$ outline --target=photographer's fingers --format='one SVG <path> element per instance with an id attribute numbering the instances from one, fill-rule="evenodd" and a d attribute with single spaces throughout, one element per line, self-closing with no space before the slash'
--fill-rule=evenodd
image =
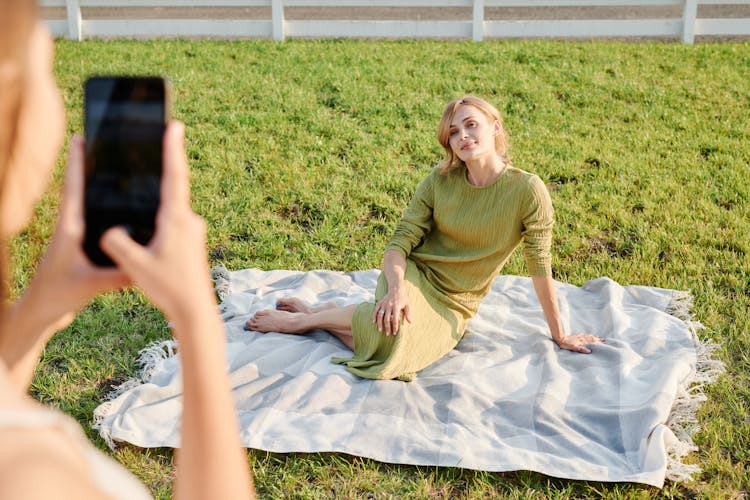
<path id="1" fill-rule="evenodd" d="M 151 266 L 152 256 L 146 248 L 137 243 L 132 239 L 124 228 L 120 227 L 113 227 L 106 231 L 102 236 L 100 240 L 100 246 L 104 251 L 126 275 L 130 276 L 133 281 L 138 281 L 138 278 L 148 272 Z"/>
<path id="2" fill-rule="evenodd" d="M 62 191 L 58 229 L 55 236 L 57 240 L 69 241 L 69 245 L 75 245 L 76 254 L 80 254 L 85 229 L 84 214 L 85 180 L 85 141 L 81 136 L 73 135 L 70 141 L 69 156 Z M 106 290 L 125 287 L 130 284 L 130 280 L 118 268 L 94 268 L 87 259 L 83 257 L 82 275 L 87 281 L 91 293 L 98 293 Z M 74 262 L 80 257 L 72 256 Z"/>
<path id="3" fill-rule="evenodd" d="M 161 188 L 161 205 L 165 210 L 180 209 L 190 206 L 190 184 L 188 164 L 185 151 L 184 138 L 185 129 L 183 123 L 178 121 L 171 121 L 165 130 L 163 148 L 163 178 Z"/>

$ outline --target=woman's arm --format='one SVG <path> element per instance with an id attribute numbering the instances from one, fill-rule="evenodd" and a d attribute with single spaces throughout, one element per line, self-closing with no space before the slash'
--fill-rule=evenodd
<path id="1" fill-rule="evenodd" d="M 598 343 L 603 343 L 604 339 L 588 334 L 566 335 L 562 326 L 556 292 L 553 280 L 550 276 L 532 276 L 534 287 L 542 307 L 553 340 L 562 349 L 588 354 L 592 351 L 584 345 Z"/>
<path id="2" fill-rule="evenodd" d="M 529 272 L 532 276 L 534 287 L 542 307 L 552 338 L 560 348 L 586 354 L 592 352 L 584 345 L 594 343 L 602 343 L 603 340 L 595 336 L 586 334 L 566 335 L 562 326 L 556 292 L 551 274 L 551 248 L 552 228 L 554 223 L 552 202 L 546 187 L 539 177 L 531 176 L 529 183 L 529 195 L 526 205 L 525 212 L 522 218 L 524 249 L 524 254 Z"/>
<path id="3" fill-rule="evenodd" d="M 183 415 L 180 448 L 177 453 L 176 498 L 212 498 L 230 499 L 253 497 L 254 492 L 245 453 L 240 445 L 238 425 L 226 367 L 224 330 L 215 303 L 206 254 L 206 224 L 190 207 L 189 173 L 184 147 L 184 127 L 178 123 L 172 123 L 166 129 L 164 143 L 164 167 L 160 208 L 157 215 L 155 236 L 146 248 L 134 242 L 122 228 L 111 229 L 104 234 L 101 243 L 103 249 L 164 313 L 173 324 L 173 332 L 179 343 L 183 382 Z"/>
<path id="4" fill-rule="evenodd" d="M 406 257 L 431 232 L 433 221 L 434 197 L 434 178 L 437 174 L 437 170 L 433 170 L 417 187 L 414 195 L 405 210 L 386 248 L 383 259 L 383 269 L 388 285 L 388 293 L 377 303 L 373 312 L 372 321 L 378 325 L 378 330 L 388 335 L 397 335 L 402 312 L 406 321 L 411 322 L 411 318 L 406 291 L 403 283 L 406 269 Z"/>
<path id="5" fill-rule="evenodd" d="M 227 374 L 223 326 L 217 314 L 215 304 L 198 314 L 186 315 L 175 321 L 174 330 L 180 341 L 183 384 L 183 412 L 180 449 L 176 453 L 177 471 L 175 486 L 175 499 L 191 498 L 198 499 L 214 498 L 231 499 L 244 499 L 254 496 L 246 455 L 240 443 L 235 407 Z M 195 340 L 213 336 L 213 343 Z"/>
<path id="6" fill-rule="evenodd" d="M 35 306 L 36 301 L 32 298 L 27 296 L 20 299 L 5 309 L 2 314 L 2 326 L 0 330 L 0 353 L 3 363 L 8 367 L 8 377 L 12 384 L 13 389 L 18 393 L 25 393 L 29 387 L 37 364 L 43 350 L 50 338 L 58 331 L 66 326 L 70 322 L 67 317 L 61 318 L 59 324 L 51 323 L 37 316 L 35 312 L 44 310 L 44 306 Z"/>
<path id="7" fill-rule="evenodd" d="M 116 263 L 133 276 L 136 282 L 164 312 L 173 324 L 173 333 L 179 344 L 183 390 L 183 409 L 180 447 L 176 452 L 177 469 L 174 490 L 176 499 L 246 499 L 254 496 L 246 456 L 242 449 L 226 365 L 224 328 L 218 315 L 210 283 L 206 259 L 178 258 L 168 247 L 176 248 L 184 241 L 191 241 L 202 250 L 206 235 L 205 223 L 193 214 L 181 220 L 171 220 L 174 233 L 161 242 L 166 247 L 144 249 L 131 240 L 123 229 L 110 230 L 103 239 L 103 247 Z M 159 272 L 172 275 L 171 283 L 160 282 Z M 180 294 L 172 288 L 179 286 L 185 287 Z M 185 248 L 184 254 L 199 253 Z"/>
<path id="8" fill-rule="evenodd" d="M 397 335 L 401 313 L 407 321 L 411 323 L 411 318 L 407 295 L 404 285 L 404 279 L 406 267 L 406 259 L 400 250 L 391 249 L 385 251 L 383 261 L 383 269 L 388 285 L 388 293 L 377 303 L 373 312 L 372 321 L 377 324 L 379 331 L 385 331 L 386 335 Z"/>
<path id="9" fill-rule="evenodd" d="M 399 288 L 403 285 L 406 267 L 406 260 L 403 254 L 397 250 L 391 250 L 385 251 L 383 261 L 383 272 L 384 272 L 389 286 L 389 290 Z"/>

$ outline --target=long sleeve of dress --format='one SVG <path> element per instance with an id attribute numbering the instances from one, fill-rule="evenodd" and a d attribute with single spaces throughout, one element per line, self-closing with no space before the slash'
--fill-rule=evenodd
<path id="1" fill-rule="evenodd" d="M 553 222 L 553 209 L 551 200 L 545 185 L 538 176 L 531 176 L 529 181 L 530 188 L 525 210 L 522 216 L 522 227 L 523 253 L 530 276 L 551 276 L 551 251 L 550 253 Z"/>
<path id="2" fill-rule="evenodd" d="M 395 229 L 394 233 L 385 250 L 398 249 L 406 258 L 411 252 L 432 229 L 433 218 L 434 196 L 433 182 L 436 172 L 434 171 L 419 184 L 413 197 L 403 214 L 402 218 Z"/>

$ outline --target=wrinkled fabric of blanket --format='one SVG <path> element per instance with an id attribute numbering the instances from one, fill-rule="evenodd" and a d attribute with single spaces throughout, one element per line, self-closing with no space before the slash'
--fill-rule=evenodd
<path id="1" fill-rule="evenodd" d="M 421 372 L 413 382 L 364 380 L 329 362 L 331 357 L 349 355 L 344 344 L 320 329 L 304 336 L 243 331 L 243 324 L 255 311 L 273 307 L 280 297 L 294 296 L 313 304 L 332 300 L 341 305 L 371 300 L 379 270 L 344 273 L 328 271 L 265 271 L 250 269 L 230 273 L 223 269 L 215 273 L 227 338 L 227 358 L 244 446 L 274 452 L 341 452 L 389 463 L 456 467 L 493 471 L 530 470 L 557 477 L 582 480 L 639 482 L 662 487 L 666 477 L 679 482 L 699 469 L 681 460 L 694 447 L 689 435 L 696 430 L 694 412 L 703 397 L 698 384 L 711 381 L 721 369 L 694 333 L 698 324 L 690 320 L 688 293 L 643 286 L 621 286 L 606 277 L 593 280 L 580 287 L 556 282 L 563 323 L 567 332 L 593 334 L 606 338 L 606 345 L 594 345 L 589 356 L 561 350 L 552 342 L 530 278 L 499 276 L 457 348 Z M 142 351 L 142 374 L 124 385 L 95 411 L 96 428 L 110 445 L 122 440 L 143 447 L 178 447 L 182 397 L 178 357 L 169 341 Z"/>

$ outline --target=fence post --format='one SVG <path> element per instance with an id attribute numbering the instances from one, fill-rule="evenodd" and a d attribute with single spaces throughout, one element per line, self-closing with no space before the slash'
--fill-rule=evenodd
<path id="1" fill-rule="evenodd" d="M 474 41 L 482 41 L 484 33 L 484 0 L 473 0 L 473 15 L 472 36 Z"/>
<path id="2" fill-rule="evenodd" d="M 285 26 L 283 0 L 272 0 L 272 29 L 273 39 L 276 41 L 284 41 L 285 37 L 285 33 L 284 24 Z"/>
<path id="3" fill-rule="evenodd" d="M 76 41 L 81 41 L 82 37 L 81 29 L 82 19 L 79 0 L 66 0 L 66 5 L 68 25 L 69 39 Z"/>
<path id="4" fill-rule="evenodd" d="M 695 35 L 695 27 L 697 15 L 697 0 L 685 0 L 683 15 L 682 40 L 683 43 L 693 44 Z"/>

